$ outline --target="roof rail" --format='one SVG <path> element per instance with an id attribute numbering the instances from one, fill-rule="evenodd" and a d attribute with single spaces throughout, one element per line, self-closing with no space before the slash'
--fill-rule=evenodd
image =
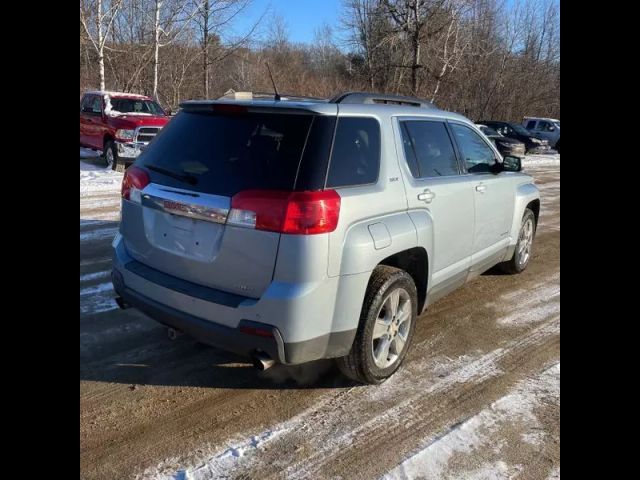
<path id="1" fill-rule="evenodd" d="M 242 100 L 275 99 L 275 94 L 267 92 L 250 92 L 252 91 L 242 92 L 229 90 L 222 96 L 217 99 L 220 100 L 226 100 L 230 99 L 237 100 Z M 284 101 L 307 101 L 326 102 L 326 99 L 315 97 L 295 95 L 280 94 L 281 100 Z"/>
<path id="2" fill-rule="evenodd" d="M 404 105 L 419 107 L 436 108 L 432 102 L 414 97 L 386 94 L 362 92 L 345 92 L 337 95 L 330 99 L 328 103 L 347 104 L 381 104 Z"/>

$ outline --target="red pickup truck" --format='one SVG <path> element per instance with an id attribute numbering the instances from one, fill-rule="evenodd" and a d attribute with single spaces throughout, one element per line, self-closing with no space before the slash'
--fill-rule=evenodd
<path id="1" fill-rule="evenodd" d="M 100 91 L 91 91 L 85 93 L 82 98 L 80 108 L 80 146 L 103 151 L 103 157 L 107 166 L 111 167 L 115 170 L 122 171 L 133 162 L 143 149 L 169 120 L 170 118 L 157 102 L 150 97 L 128 93 Z"/>

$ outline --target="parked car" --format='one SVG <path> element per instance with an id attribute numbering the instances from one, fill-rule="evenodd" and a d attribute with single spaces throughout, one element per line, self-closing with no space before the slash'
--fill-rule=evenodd
<path id="1" fill-rule="evenodd" d="M 105 165 L 121 172 L 136 159 L 139 154 L 169 120 L 169 117 L 156 101 L 149 97 L 128 93 L 96 91 L 89 91 L 82 96 L 80 107 L 80 146 L 86 147 L 102 151 Z"/>
<path id="2" fill-rule="evenodd" d="M 494 129 L 503 136 L 519 140 L 525 144 L 526 153 L 544 153 L 549 151 L 549 144 L 547 140 L 532 132 L 530 132 L 521 125 L 515 123 L 500 121 L 483 121 L 477 121 L 478 124 L 482 124 Z"/>
<path id="3" fill-rule="evenodd" d="M 560 154 L 560 120 L 550 118 L 528 117 L 524 117 L 522 124 L 528 130 L 543 138 L 547 139 L 550 145 Z"/>
<path id="4" fill-rule="evenodd" d="M 166 326 L 172 339 L 180 331 L 211 345 L 252 357 L 256 368 L 266 369 L 275 363 L 297 364 L 323 358 L 336 358 L 341 371 L 356 381 L 377 384 L 397 371 L 410 346 L 418 317 L 430 304 L 498 263 L 508 273 L 519 273 L 529 265 L 541 198 L 532 178 L 522 172 L 519 157 L 502 157 L 486 137 L 464 116 L 436 109 L 431 103 L 414 98 L 351 92 L 321 102 L 260 100 L 189 101 L 126 172 L 123 180 L 120 229 L 113 242 L 113 283 L 120 308 L 135 307 Z"/>
<path id="5" fill-rule="evenodd" d="M 485 125 L 479 124 L 477 126 L 483 134 L 492 141 L 502 155 L 520 156 L 525 154 L 525 144 L 516 139 L 503 136 L 495 130 Z"/>

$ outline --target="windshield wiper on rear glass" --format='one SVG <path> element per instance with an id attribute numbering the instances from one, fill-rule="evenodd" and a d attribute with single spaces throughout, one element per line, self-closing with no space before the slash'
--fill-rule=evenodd
<path id="1" fill-rule="evenodd" d="M 191 185 L 195 185 L 198 183 L 198 179 L 193 175 L 184 173 L 183 174 L 152 165 L 144 164 L 145 167 L 158 173 L 171 177 L 180 181 Z"/>

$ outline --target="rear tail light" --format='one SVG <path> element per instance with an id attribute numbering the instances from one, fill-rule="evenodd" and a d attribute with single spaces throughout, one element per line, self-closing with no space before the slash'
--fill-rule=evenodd
<path id="1" fill-rule="evenodd" d="M 291 234 L 311 235 L 331 232 L 336 229 L 338 221 L 341 201 L 338 193 L 334 190 L 299 192 L 292 192 L 269 190 L 247 190 L 237 194 L 232 198 L 231 207 L 227 221 L 228 224 L 260 230 Z"/>
<path id="2" fill-rule="evenodd" d="M 125 172 L 122 184 L 121 193 L 122 198 L 139 203 L 141 202 L 140 192 L 151 182 L 147 171 L 135 166 L 131 166 Z"/>

